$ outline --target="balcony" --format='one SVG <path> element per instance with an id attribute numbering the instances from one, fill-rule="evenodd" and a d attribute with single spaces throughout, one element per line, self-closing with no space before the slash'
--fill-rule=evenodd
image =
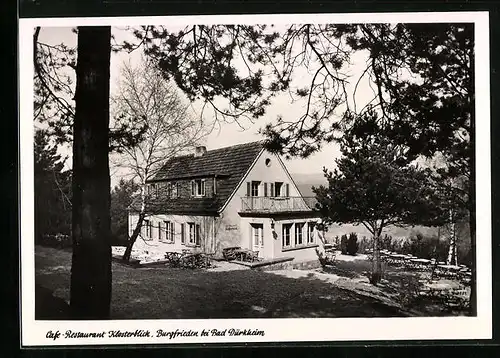
<path id="1" fill-rule="evenodd" d="M 317 201 L 315 197 L 302 197 L 241 197 L 242 205 L 241 212 L 247 213 L 256 212 L 276 213 L 283 212 L 300 212 L 311 211 L 314 207 Z"/>

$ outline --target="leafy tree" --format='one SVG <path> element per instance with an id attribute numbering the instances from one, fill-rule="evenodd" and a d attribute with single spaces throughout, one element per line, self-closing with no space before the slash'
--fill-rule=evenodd
<path id="1" fill-rule="evenodd" d="M 40 242 L 44 235 L 69 234 L 71 230 L 71 170 L 65 170 L 64 166 L 65 162 L 63 157 L 57 153 L 57 146 L 51 145 L 50 140 L 45 130 L 36 130 L 34 141 L 34 171 L 35 183 L 34 187 L 35 221 L 35 241 Z"/>
<path id="2" fill-rule="evenodd" d="M 343 234 L 340 239 L 340 246 L 341 252 L 344 256 L 345 255 L 347 254 L 348 246 L 348 238 L 346 234 Z"/>
<path id="3" fill-rule="evenodd" d="M 377 284 L 381 279 L 380 240 L 383 229 L 390 226 L 425 225 L 437 222 L 442 219 L 439 197 L 434 192 L 428 169 L 423 169 L 411 164 L 403 164 L 407 161 L 399 152 L 399 148 L 393 146 L 384 139 L 374 136 L 368 140 L 357 137 L 351 133 L 347 133 L 341 145 L 342 157 L 336 160 L 337 167 L 333 172 L 323 169 L 328 182 L 328 187 L 313 188 L 318 200 L 316 208 L 327 223 L 347 223 L 362 224 L 373 235 L 374 251 L 374 265 L 371 278 L 372 284 Z"/>
<path id="4" fill-rule="evenodd" d="M 125 64 L 122 69 L 122 78 L 119 92 L 113 99 L 115 110 L 119 116 L 137 119 L 137 124 L 144 128 L 143 135 L 134 145 L 122 146 L 114 161 L 117 168 L 125 170 L 132 180 L 136 181 L 139 191 L 134 206 L 138 208 L 138 219 L 127 243 L 123 258 L 129 261 L 133 246 L 140 234 L 144 218 L 148 215 L 162 212 L 162 207 L 157 204 L 163 200 L 172 200 L 169 196 L 156 195 L 155 191 L 148 191 L 148 183 L 161 168 L 167 160 L 175 156 L 182 154 L 198 145 L 201 139 L 212 129 L 206 122 L 191 115 L 188 110 L 188 105 L 183 100 L 178 90 L 169 82 L 163 79 L 159 70 L 145 59 L 137 65 Z M 167 192 L 165 187 L 159 193 Z"/>
<path id="5" fill-rule="evenodd" d="M 63 43 L 57 44 L 49 44 L 40 40 L 41 27 L 36 27 L 33 36 L 34 55 L 33 59 L 34 69 L 34 120 L 44 125 L 49 136 L 59 145 L 71 144 L 73 137 L 73 126 L 76 113 L 75 104 L 75 84 L 77 68 L 77 48 L 73 48 Z M 124 146 L 132 146 L 143 136 L 144 128 L 138 124 L 135 117 L 122 115 L 114 116 L 110 122 L 109 141 L 109 151 L 118 151 Z M 78 29 L 74 27 L 73 32 L 78 35 Z M 114 51 L 118 50 L 115 45 Z"/>
<path id="6" fill-rule="evenodd" d="M 359 247 L 359 245 L 357 241 L 358 240 L 357 235 L 356 233 L 351 233 L 348 238 L 347 243 L 347 254 L 350 255 L 355 256 L 358 251 Z"/>
<path id="7" fill-rule="evenodd" d="M 115 245 L 116 244 L 126 244 L 128 240 L 128 210 L 136 194 L 140 187 L 134 180 L 126 180 L 122 178 L 111 192 L 111 209 L 110 213 L 111 217 L 111 230 Z"/>

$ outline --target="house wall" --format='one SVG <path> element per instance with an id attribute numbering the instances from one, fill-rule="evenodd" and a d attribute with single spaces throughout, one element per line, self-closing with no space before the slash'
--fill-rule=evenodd
<path id="1" fill-rule="evenodd" d="M 247 176 L 244 179 L 223 211 L 220 218 L 218 218 L 216 226 L 220 226 L 217 232 L 217 251 L 220 252 L 225 247 L 238 246 L 248 249 L 253 249 L 251 233 L 251 223 L 263 223 L 264 246 L 259 255 L 266 258 L 274 258 L 278 257 L 289 256 L 302 260 L 317 259 L 314 247 L 282 252 L 281 245 L 281 227 L 276 225 L 274 233 L 271 227 L 271 217 L 240 217 L 239 213 L 242 208 L 242 198 L 247 196 L 247 182 L 256 181 L 260 181 L 259 192 L 259 196 L 264 196 L 264 182 L 282 182 L 289 185 L 289 196 L 302 196 L 294 184 L 277 156 L 268 152 L 264 151 L 257 159 Z M 289 219 L 288 222 L 304 222 L 306 219 Z M 271 160 L 270 166 L 266 166 L 266 158 Z M 270 187 L 268 183 L 268 196 Z M 314 221 L 312 218 L 307 220 Z"/>
<path id="2" fill-rule="evenodd" d="M 263 224 L 263 248 L 258 248 L 259 254 L 260 257 L 269 258 L 274 258 L 274 243 L 275 239 L 273 236 L 273 232 L 271 226 L 271 218 L 259 217 L 254 218 L 250 217 L 242 217 L 241 220 L 242 229 L 241 232 L 241 246 L 248 249 L 254 250 L 252 232 L 251 228 L 251 224 Z"/>
<path id="3" fill-rule="evenodd" d="M 264 196 L 264 182 L 270 183 L 273 182 L 282 182 L 285 184 L 289 184 L 289 196 L 300 196 L 300 193 L 291 180 L 288 174 L 281 163 L 279 159 L 276 155 L 264 151 L 258 158 L 253 167 L 242 184 L 238 189 L 235 196 L 239 200 L 241 206 L 241 197 L 246 196 L 246 182 L 257 181 L 261 181 L 259 188 L 259 196 Z M 271 159 L 270 166 L 266 166 L 266 159 Z M 269 190 L 269 183 L 268 185 L 268 192 Z"/>
<path id="4" fill-rule="evenodd" d="M 203 252 L 213 253 L 215 249 L 214 230 L 214 217 L 208 216 L 169 215 L 163 215 L 162 214 L 145 217 L 152 222 L 152 234 L 150 238 L 146 237 L 146 228 L 143 221 L 141 233 L 133 248 L 140 250 L 147 250 L 153 252 L 158 252 L 177 251 L 188 248 L 197 249 Z M 173 243 L 165 242 L 159 240 L 159 222 L 169 221 L 174 223 L 174 239 Z M 200 225 L 200 245 L 197 246 L 189 244 L 189 228 L 188 223 L 194 223 Z M 138 219 L 138 215 L 129 214 L 129 234 L 131 235 L 134 229 Z M 181 242 L 181 223 L 185 223 L 185 244 Z M 163 224 L 163 238 L 165 238 L 165 227 Z"/>
<path id="5" fill-rule="evenodd" d="M 224 248 L 237 246 L 244 247 L 241 236 L 242 230 L 242 224 L 238 213 L 241 207 L 241 201 L 232 199 L 227 206 L 216 220 L 215 226 L 216 236 L 216 253 L 220 255 Z"/>
<path id="6" fill-rule="evenodd" d="M 275 257 L 294 257 L 294 262 L 301 262 L 317 260 L 318 258 L 316 251 L 318 244 L 321 251 L 322 245 L 318 231 L 315 227 L 313 234 L 314 241 L 311 245 L 306 243 L 307 237 L 307 222 L 317 222 L 317 219 L 312 218 L 308 219 L 299 218 L 301 219 L 289 219 L 279 220 L 275 222 L 275 230 L 277 239 L 273 241 Z M 294 246 L 295 238 L 295 223 L 305 223 L 304 232 L 303 231 L 304 244 L 298 247 Z M 283 224 L 292 224 L 291 233 L 291 248 L 283 248 L 282 242 Z"/>

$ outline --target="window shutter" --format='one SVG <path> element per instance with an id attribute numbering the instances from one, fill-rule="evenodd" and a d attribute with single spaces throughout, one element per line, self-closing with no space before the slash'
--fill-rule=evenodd
<path id="1" fill-rule="evenodd" d="M 171 229 L 171 241 L 174 242 L 175 242 L 175 223 L 173 222 L 170 223 Z"/>
<path id="2" fill-rule="evenodd" d="M 285 196 L 288 197 L 289 197 L 289 184 L 287 184 L 289 183 L 285 184 Z"/>
<path id="3" fill-rule="evenodd" d="M 195 239 L 195 243 L 196 245 L 200 245 L 200 225 L 198 224 L 196 224 L 196 230 Z"/>
<path id="4" fill-rule="evenodd" d="M 181 243 L 184 244 L 185 244 L 185 225 L 183 222 L 181 225 Z"/>
<path id="5" fill-rule="evenodd" d="M 268 195 L 267 190 L 267 183 L 264 183 L 264 197 L 266 197 L 268 196 L 267 193 Z"/>
<path id="6" fill-rule="evenodd" d="M 274 187 L 274 183 L 270 183 L 270 196 L 273 197 L 275 196 Z"/>
<path id="7" fill-rule="evenodd" d="M 251 183 L 249 182 L 247 182 L 247 191 L 246 196 L 251 196 Z"/>
<path id="8" fill-rule="evenodd" d="M 191 182 L 191 195 L 194 196 L 195 196 L 196 193 L 195 188 L 196 190 L 195 186 L 195 182 L 193 179 Z"/>

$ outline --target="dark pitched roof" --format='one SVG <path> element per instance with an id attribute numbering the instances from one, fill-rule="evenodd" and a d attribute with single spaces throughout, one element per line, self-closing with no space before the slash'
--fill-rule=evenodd
<path id="1" fill-rule="evenodd" d="M 235 189 L 258 155 L 264 147 L 264 141 L 258 141 L 208 151 L 200 157 L 195 157 L 194 154 L 175 157 L 166 162 L 164 166 L 159 170 L 150 182 L 156 182 L 199 177 L 212 177 L 217 175 L 217 194 L 215 198 L 198 199 L 196 198 L 185 198 L 173 199 L 166 203 L 161 204 L 166 212 L 183 212 L 187 213 L 192 212 L 215 211 L 220 210 Z"/>

